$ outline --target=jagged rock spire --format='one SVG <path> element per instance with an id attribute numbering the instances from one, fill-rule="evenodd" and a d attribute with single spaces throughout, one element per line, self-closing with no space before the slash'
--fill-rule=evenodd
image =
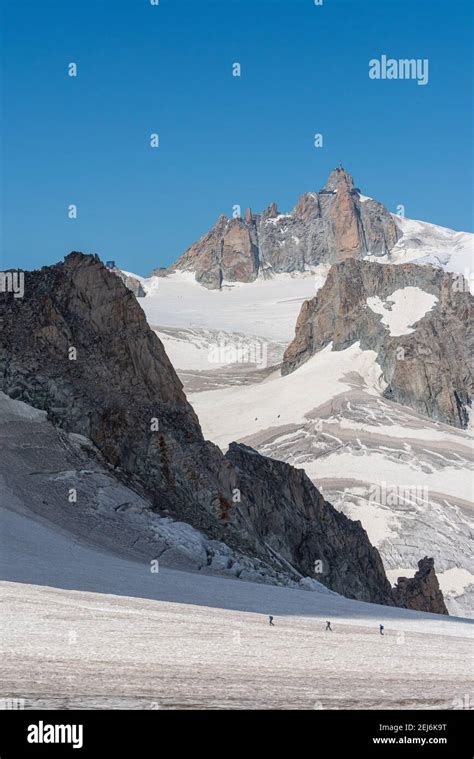
<path id="1" fill-rule="evenodd" d="M 278 211 L 277 204 L 274 200 L 269 206 L 264 213 L 269 218 L 274 218 L 278 216 L 279 212 Z"/>
<path id="2" fill-rule="evenodd" d="M 224 281 L 252 282 L 261 271 L 284 272 L 299 272 L 322 263 L 335 263 L 350 258 L 361 258 L 367 254 L 382 256 L 392 249 L 400 234 L 392 216 L 381 204 L 371 200 L 360 201 L 352 176 L 342 166 L 332 171 L 323 190 L 303 194 L 291 213 L 280 212 L 274 201 L 260 214 L 254 214 L 247 208 L 244 219 L 232 220 L 222 217 L 208 233 L 187 249 L 171 269 L 193 271 L 198 282 L 211 289 L 220 288 Z"/>
<path id="3" fill-rule="evenodd" d="M 354 189 L 354 182 L 352 176 L 342 168 L 338 167 L 332 171 L 323 189 L 327 191 L 334 191 L 341 188 L 345 188 L 350 191 L 350 190 Z"/>

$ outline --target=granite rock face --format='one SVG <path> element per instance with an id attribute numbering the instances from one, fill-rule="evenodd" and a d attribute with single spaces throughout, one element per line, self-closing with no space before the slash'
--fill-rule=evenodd
<path id="1" fill-rule="evenodd" d="M 297 321 L 294 339 L 285 352 L 282 367 L 283 375 L 290 372 L 331 342 L 333 350 L 342 350 L 359 341 L 361 348 L 375 351 L 386 384 L 384 396 L 411 407 L 435 420 L 461 427 L 467 427 L 473 389 L 471 358 L 474 346 L 471 327 L 473 298 L 465 288 L 458 288 L 459 278 L 440 269 L 412 264 L 393 265 L 349 259 L 330 268 L 326 282 L 314 298 L 304 303 Z M 413 323 L 400 326 L 409 310 L 414 310 Z M 426 309 L 416 305 L 427 299 Z"/>
<path id="2" fill-rule="evenodd" d="M 236 523 L 253 533 L 257 544 L 261 541 L 303 575 L 313 577 L 330 588 L 351 598 L 385 604 L 394 605 L 391 587 L 387 579 L 379 553 L 371 544 L 360 522 L 353 522 L 326 501 L 304 472 L 286 463 L 265 457 L 245 445 L 232 443 L 226 455 L 234 467 L 233 480 L 241 495 L 242 501 L 234 505 Z"/>
<path id="3" fill-rule="evenodd" d="M 257 278 L 259 264 L 256 228 L 252 218 L 248 216 L 244 219 L 238 218 L 229 219 L 222 215 L 210 232 L 189 248 L 173 268 L 194 271 L 198 282 L 211 290 L 219 288 L 224 280 L 250 282 Z"/>
<path id="4" fill-rule="evenodd" d="M 0 295 L 0 315 L 2 322 L 0 341 L 0 387 L 7 395 L 47 411 L 51 421 L 67 431 L 79 433 L 90 439 L 114 468 L 139 479 L 152 495 L 156 508 L 189 517 L 197 526 L 215 528 L 215 521 L 211 503 L 213 498 L 225 494 L 226 464 L 218 448 L 204 441 L 198 421 L 182 390 L 182 386 L 158 338 L 148 326 L 145 316 L 134 295 L 115 274 L 102 265 L 96 257 L 72 253 L 60 264 L 25 274 L 25 298 L 14 300 L 8 295 Z M 222 474 L 223 486 L 218 483 Z"/>
<path id="5" fill-rule="evenodd" d="M 418 562 L 418 570 L 413 578 L 400 577 L 394 589 L 394 595 L 397 606 L 410 609 L 447 615 L 448 613 L 434 568 L 434 562 L 433 558 L 425 557 Z"/>
<path id="6" fill-rule="evenodd" d="M 260 214 L 254 214 L 247 208 L 244 218 L 230 219 L 222 215 L 212 229 L 181 256 L 171 269 L 195 272 L 196 280 L 210 289 L 220 288 L 224 281 L 251 282 L 257 277 L 280 272 L 298 272 L 322 263 L 332 264 L 350 258 L 360 258 L 366 255 L 384 255 L 395 245 L 400 233 L 391 215 L 383 205 L 372 199 L 363 197 L 355 186 L 352 177 L 342 169 L 336 169 L 331 174 L 324 188 L 319 192 L 312 192 L 302 195 L 292 213 L 280 214 L 274 202 Z"/>

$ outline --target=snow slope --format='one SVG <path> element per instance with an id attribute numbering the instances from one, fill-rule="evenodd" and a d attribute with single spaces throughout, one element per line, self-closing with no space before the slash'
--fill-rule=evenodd
<path id="1" fill-rule="evenodd" d="M 225 332 L 221 330 L 198 327 L 181 328 L 177 327 L 161 327 L 154 330 L 162 342 L 168 355 L 175 369 L 194 371 L 203 371 L 212 372 L 217 369 L 227 368 L 250 367 L 264 369 L 280 363 L 286 346 L 286 342 L 276 342 L 265 337 L 252 336 L 237 332 Z"/>
<path id="2" fill-rule="evenodd" d="M 466 232 L 460 232 L 434 224 L 392 215 L 397 225 L 402 232 L 402 236 L 391 251 L 384 257 L 368 256 L 368 260 L 394 264 L 405 263 L 428 264 L 442 268 L 447 271 L 462 274 L 471 290 L 474 294 L 473 258 L 474 254 L 474 234 Z"/>
<path id="3" fill-rule="evenodd" d="M 162 340 L 175 367 L 186 372 L 215 372 L 211 384 L 218 385 L 215 370 L 229 365 L 227 361 L 210 360 L 213 347 L 220 343 L 236 345 L 243 340 L 264 343 L 267 355 L 266 366 L 272 366 L 280 361 L 286 346 L 293 338 L 296 321 L 303 301 L 314 296 L 324 283 L 328 269 L 325 265 L 306 272 L 297 274 L 277 274 L 268 279 L 260 277 L 253 283 L 226 283 L 221 290 L 209 290 L 198 284 L 191 272 L 175 272 L 165 277 L 145 278 L 126 272 L 140 280 L 147 294 L 140 302 L 148 321 Z M 384 256 L 368 256 L 367 259 L 383 263 L 404 263 L 431 264 L 462 275 L 474 291 L 472 272 L 473 268 L 474 234 L 459 232 L 429 223 L 393 216 L 403 234 L 391 252 Z M 395 303 L 373 303 L 372 307 L 397 329 L 396 321 L 403 322 L 401 335 L 434 304 L 420 300 L 421 293 L 414 292 L 415 288 L 406 288 Z M 232 378 L 229 384 L 241 384 L 239 377 L 236 382 Z"/>
<path id="4" fill-rule="evenodd" d="M 327 266 L 319 266 L 310 271 L 292 274 L 277 274 L 268 279 L 260 277 L 253 283 L 226 283 L 221 290 L 208 290 L 196 282 L 191 272 L 175 272 L 165 277 L 144 278 L 132 273 L 123 272 L 139 279 L 148 295 L 140 301 L 150 324 L 169 327 L 199 327 L 258 335 L 279 342 L 288 342 L 293 336 L 295 322 L 302 302 L 313 296 L 324 283 L 328 270 Z M 407 263 L 428 264 L 462 274 L 473 289 L 474 233 L 460 232 L 434 224 L 392 215 L 403 236 L 386 256 L 367 256 L 367 260 L 390 264 Z"/>
<path id="5" fill-rule="evenodd" d="M 219 390 L 190 394 L 189 399 L 198 415 L 205 436 L 225 450 L 231 441 L 240 440 L 261 430 L 281 427 L 285 425 L 303 425 L 312 410 L 330 401 L 335 395 L 351 389 L 350 373 L 354 372 L 364 382 L 368 392 L 378 396 L 376 388 L 381 384 L 381 371 L 376 362 L 376 354 L 372 351 L 362 351 L 357 343 L 345 351 L 332 352 L 330 344 L 300 367 L 298 371 L 282 377 L 278 369 L 258 384 L 239 388 L 230 387 Z"/>
<path id="6" fill-rule="evenodd" d="M 0 600 L 6 624 L 2 626 L 0 669 L 3 699 L 25 698 L 25 708 L 299 708 L 456 708 L 471 686 L 466 664 L 473 626 L 464 620 L 351 601 L 321 587 L 314 593 L 163 568 L 152 574 L 148 564 L 107 553 L 51 525 L 41 525 L 28 516 L 3 509 L 0 566 Z M 332 621 L 334 633 L 324 632 L 326 618 Z M 267 614 L 275 616 L 275 627 L 268 628 Z M 377 631 L 380 621 L 386 626 L 383 639 Z"/>
<path id="7" fill-rule="evenodd" d="M 434 306 L 438 299 L 432 294 L 428 293 L 420 288 L 411 286 L 396 290 L 384 301 L 377 296 L 367 298 L 367 304 L 372 311 L 382 316 L 382 324 L 387 327 L 391 336 L 409 334 L 414 331 L 413 325 L 424 317 Z"/>
<path id="8" fill-rule="evenodd" d="M 197 327 L 226 332 L 260 336 L 279 343 L 288 342 L 293 336 L 295 323 L 303 301 L 314 296 L 325 280 L 327 269 L 322 267 L 317 270 L 297 275 L 279 274 L 269 279 L 259 279 L 251 283 L 229 283 L 221 290 L 208 290 L 196 282 L 192 273 L 184 272 L 175 272 L 168 276 L 141 280 L 147 292 L 147 297 L 139 301 L 150 325 L 157 328 L 161 326 L 182 328 Z"/>
<path id="9" fill-rule="evenodd" d="M 401 611 L 387 615 L 387 607 L 349 606 L 331 601 L 326 596 L 212 578 L 201 578 L 179 573 L 174 578 L 165 573 L 155 580 L 155 600 L 132 596 L 70 591 L 24 584 L 0 582 L 0 600 L 8 624 L 3 631 L 0 670 L 3 698 L 23 698 L 25 708 L 242 709 L 462 709 L 472 688 L 472 680 L 467 663 L 472 645 L 472 626 L 463 621 Z M 275 617 L 275 627 L 269 627 L 266 616 L 270 611 Z M 324 632 L 326 618 L 332 621 L 333 633 Z M 386 625 L 383 638 L 377 631 L 380 620 Z"/>

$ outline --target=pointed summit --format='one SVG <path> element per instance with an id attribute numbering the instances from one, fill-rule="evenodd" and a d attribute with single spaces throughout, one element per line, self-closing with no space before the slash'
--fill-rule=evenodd
<path id="1" fill-rule="evenodd" d="M 332 171 L 323 189 L 326 191 L 335 191 L 344 188 L 350 191 L 354 188 L 354 182 L 352 176 L 342 168 L 342 163 L 340 166 Z"/>
<path id="2" fill-rule="evenodd" d="M 263 215 L 267 218 L 276 218 L 279 214 L 278 208 L 277 207 L 277 203 L 273 201 L 268 207 L 268 208 L 264 210 Z"/>

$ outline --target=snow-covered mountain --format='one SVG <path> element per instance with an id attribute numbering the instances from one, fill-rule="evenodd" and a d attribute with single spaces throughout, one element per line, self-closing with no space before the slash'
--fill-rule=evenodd
<path id="1" fill-rule="evenodd" d="M 427 264 L 444 269 L 445 271 L 457 273 L 463 276 L 468 286 L 474 294 L 473 268 L 474 258 L 474 233 L 461 232 L 426 222 L 408 219 L 404 217 L 394 216 L 394 220 L 402 234 L 388 255 L 381 258 L 367 257 L 371 260 L 394 263 L 406 263 Z"/>
<path id="2" fill-rule="evenodd" d="M 386 385 L 375 353 L 355 345 L 337 353 L 328 346 L 291 375 L 283 378 L 278 367 L 286 344 L 293 339 L 296 321 L 303 302 L 321 290 L 330 268 L 324 263 L 298 273 L 279 273 L 269 278 L 261 272 L 253 283 L 224 282 L 219 291 L 200 286 L 191 272 L 175 271 L 166 276 L 141 279 L 148 296 L 140 301 L 150 325 L 164 338 L 167 351 L 175 365 L 201 422 L 205 435 L 225 449 L 232 439 L 245 442 L 267 455 L 301 466 L 335 506 L 361 522 L 380 551 L 390 579 L 415 569 L 420 551 L 434 556 L 441 586 L 451 613 L 474 614 L 472 451 L 472 433 L 437 422 L 382 395 Z M 420 263 L 458 274 L 461 293 L 470 284 L 474 235 L 393 216 L 401 235 L 390 253 L 364 259 L 382 264 Z M 226 347 L 243 342 L 243 334 L 256 355 L 258 345 L 269 358 L 264 365 L 232 359 L 232 349 L 228 363 L 215 364 L 210 357 L 225 354 Z M 415 297 L 410 314 L 404 301 L 399 304 L 407 333 L 430 308 Z M 393 303 L 373 303 L 373 308 L 393 332 Z"/>
<path id="3" fill-rule="evenodd" d="M 211 230 L 188 248 L 172 266 L 155 270 L 147 281 L 150 287 L 155 279 L 168 276 L 172 272 L 187 272 L 207 289 L 219 289 L 235 282 L 249 283 L 284 273 L 303 273 L 352 258 L 392 263 L 424 263 L 441 267 L 448 271 L 461 273 L 472 287 L 473 235 L 390 213 L 382 203 L 361 193 L 348 172 L 340 168 L 333 170 L 322 190 L 303 194 L 291 212 L 279 212 L 275 202 L 262 212 L 255 214 L 249 209 L 241 216 L 226 217 L 223 213 Z"/>
<path id="4" fill-rule="evenodd" d="M 238 385 L 246 381 L 250 361 L 238 361 L 238 350 L 244 335 L 246 340 L 253 339 L 255 355 L 267 355 L 260 363 L 260 369 L 278 364 L 287 346 L 294 337 L 295 324 L 303 302 L 314 297 L 324 284 L 330 267 L 328 263 L 305 267 L 301 272 L 269 274 L 268 270 L 260 272 L 254 282 L 223 281 L 219 290 L 210 290 L 199 285 L 192 271 L 166 270 L 158 276 L 144 277 L 134 274 L 128 275 L 139 282 L 148 296 L 140 301 L 149 323 L 160 337 L 173 364 L 182 373 L 186 386 L 194 388 L 204 384 L 207 373 L 210 387 L 231 381 Z M 375 256 L 366 253 L 362 259 L 383 264 L 413 263 L 432 266 L 458 275 L 459 290 L 468 289 L 474 294 L 473 264 L 474 234 L 456 231 L 426 222 L 413 220 L 392 215 L 401 236 L 390 252 Z M 215 369 L 228 367 L 222 381 Z M 222 351 L 216 351 L 216 346 L 222 346 Z M 360 196 L 362 204 L 366 196 Z"/>

